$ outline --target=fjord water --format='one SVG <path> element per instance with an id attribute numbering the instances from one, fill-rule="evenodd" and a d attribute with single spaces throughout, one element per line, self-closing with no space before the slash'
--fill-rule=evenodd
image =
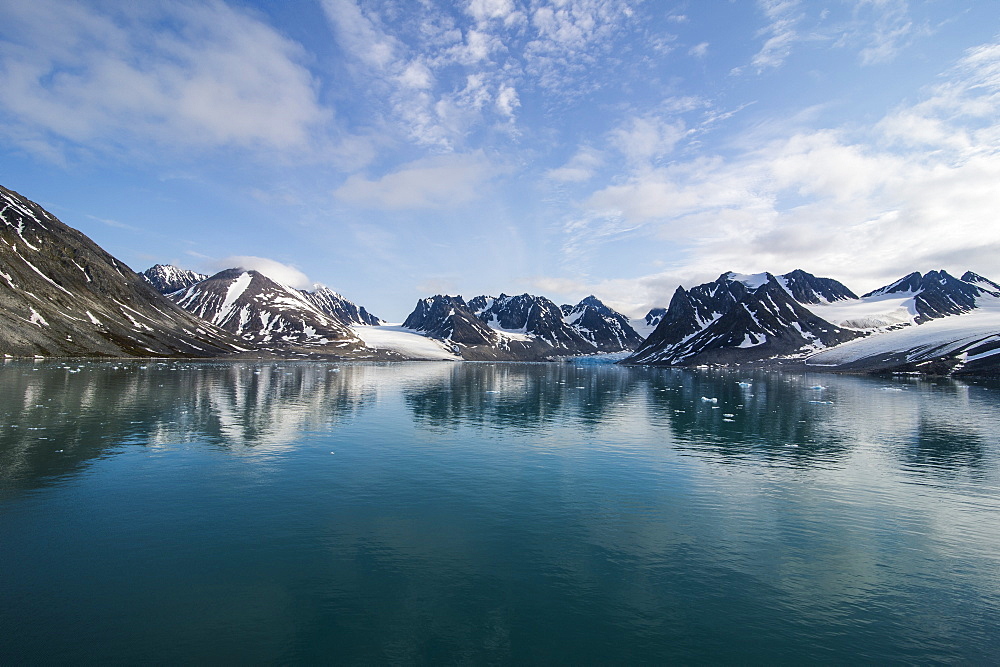
<path id="1" fill-rule="evenodd" d="M 560 364 L 96 363 L 8 363 L 0 372 L 0 663 L 158 662 L 513 663 L 610 664 L 680 662 L 999 662 L 1000 651 L 1000 389 L 986 383 Z"/>

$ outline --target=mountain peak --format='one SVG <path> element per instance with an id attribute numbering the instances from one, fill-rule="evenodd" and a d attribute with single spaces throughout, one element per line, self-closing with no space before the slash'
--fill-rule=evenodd
<path id="1" fill-rule="evenodd" d="M 207 278 L 208 276 L 171 265 L 157 264 L 140 274 L 141 278 L 162 294 L 168 294 L 188 287 Z"/>

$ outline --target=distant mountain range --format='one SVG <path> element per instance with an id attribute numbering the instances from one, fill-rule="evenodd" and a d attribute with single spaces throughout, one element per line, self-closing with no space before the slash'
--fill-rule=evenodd
<path id="1" fill-rule="evenodd" d="M 666 308 L 655 308 L 634 324 L 593 296 L 562 306 L 535 294 L 463 297 L 439 295 L 419 300 L 402 327 L 392 326 L 325 286 L 303 291 L 279 283 L 256 271 L 235 267 L 210 276 L 167 265 L 156 265 L 139 275 L 30 200 L 0 186 L 0 354 L 7 356 L 205 357 L 262 355 L 389 360 L 418 358 L 535 361 L 586 355 L 615 355 L 627 364 L 686 366 L 743 364 L 857 372 L 920 372 L 944 374 L 1000 375 L 1000 284 L 969 271 L 957 279 L 944 271 L 916 272 L 859 297 L 840 282 L 798 270 L 781 275 L 724 273 L 715 281 L 686 289 L 678 286 Z"/>
<path id="2" fill-rule="evenodd" d="M 452 346 L 453 351 L 466 359 L 538 360 L 561 356 L 604 353 L 617 353 L 634 349 L 643 340 L 629 324 L 628 319 L 608 307 L 592 295 L 576 305 L 559 306 L 545 297 L 526 294 L 511 296 L 502 294 L 498 297 L 478 296 L 467 302 L 460 296 L 438 295 L 419 301 L 402 326 L 444 341 Z"/>
<path id="3" fill-rule="evenodd" d="M 749 363 L 771 365 L 802 363 L 813 368 L 866 371 L 919 370 L 933 367 L 936 372 L 993 373 L 989 369 L 999 365 L 1000 353 L 1000 286 L 970 271 L 958 279 L 943 271 L 910 274 L 893 283 L 859 297 L 837 281 L 797 270 L 784 275 L 723 273 L 716 281 L 686 290 L 679 286 L 653 332 L 624 363 L 683 366 Z M 848 362 L 835 362 L 837 349 L 853 350 Z M 949 326 L 923 327 L 947 317 Z M 912 334 L 918 328 L 923 334 Z"/>

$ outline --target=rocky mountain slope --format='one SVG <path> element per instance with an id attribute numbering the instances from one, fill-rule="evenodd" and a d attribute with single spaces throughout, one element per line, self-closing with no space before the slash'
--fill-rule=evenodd
<path id="1" fill-rule="evenodd" d="M 323 311 L 315 305 L 306 293 L 281 284 L 256 271 L 239 269 L 228 269 L 169 296 L 180 307 L 212 324 L 238 336 L 254 349 L 272 352 L 288 348 L 320 348 L 333 352 L 353 353 L 366 348 L 361 339 L 340 319 Z"/>
<path id="2" fill-rule="evenodd" d="M 69 227 L 35 203 L 13 191 L 0 186 L 0 354 L 12 356 L 122 356 L 205 357 L 242 351 L 239 341 L 227 333 L 188 314 L 157 292 L 133 271 L 99 247 L 82 233 Z"/>
<path id="3" fill-rule="evenodd" d="M 945 375 L 1000 376 L 1000 298 L 985 296 L 978 299 L 978 306 L 971 312 L 930 320 L 918 326 L 904 326 L 888 330 L 883 333 L 862 338 L 828 350 L 821 351 L 806 358 L 804 363 L 809 369 L 849 372 L 915 372 Z"/>
<path id="4" fill-rule="evenodd" d="M 922 370 L 947 368 L 951 372 L 980 372 L 993 363 L 991 335 L 1000 332 L 1000 323 L 979 312 L 1000 303 L 1000 291 L 994 282 L 970 272 L 957 279 L 943 271 L 914 273 L 859 298 L 838 282 L 797 271 L 780 276 L 723 274 L 717 281 L 686 290 L 678 288 L 660 324 L 627 363 L 682 365 L 807 360 L 813 367 L 840 370 L 914 369 L 920 363 Z M 949 323 L 926 328 L 927 324 L 947 317 Z"/>
<path id="5" fill-rule="evenodd" d="M 467 302 L 459 296 L 440 295 L 420 300 L 402 326 L 451 344 L 455 352 L 467 359 L 508 359 L 535 360 L 561 356 L 630 350 L 642 340 L 629 325 L 627 318 L 609 308 L 594 297 L 588 297 L 575 306 L 559 306 L 545 297 L 525 294 L 514 296 L 502 294 L 498 297 L 478 296 Z"/>
<path id="6" fill-rule="evenodd" d="M 692 365 L 711 363 L 740 363 L 804 353 L 835 345 L 857 337 L 858 333 L 835 325 L 812 313 L 793 297 L 793 291 L 802 298 L 821 303 L 848 298 L 849 290 L 835 281 L 816 278 L 800 270 L 780 277 L 769 274 L 744 275 L 725 273 L 712 283 L 703 284 L 688 290 L 678 287 L 665 314 L 653 332 L 626 362 L 639 364 Z"/>
<path id="7" fill-rule="evenodd" d="M 141 278 L 151 285 L 154 289 L 162 294 L 168 294 L 191 286 L 208 278 L 209 276 L 169 265 L 158 264 L 139 274 Z"/>
<path id="8" fill-rule="evenodd" d="M 376 326 L 384 323 L 383 320 L 369 313 L 364 307 L 360 307 L 326 286 L 316 285 L 313 291 L 296 290 L 310 303 L 321 312 L 326 314 L 347 325 L 363 325 Z M 210 278 L 209 276 L 174 266 L 157 264 L 139 275 L 159 292 L 167 295 L 193 286 Z M 274 304 L 274 308 L 278 308 L 278 304 Z M 236 268 L 230 270 L 243 270 Z"/>
<path id="9" fill-rule="evenodd" d="M 579 333 L 601 352 L 613 353 L 636 349 L 643 341 L 643 337 L 631 326 L 628 318 L 607 306 L 593 295 L 581 300 L 576 306 L 566 305 L 561 306 L 564 322 Z"/>
<path id="10" fill-rule="evenodd" d="M 325 286 L 317 286 L 313 291 L 301 291 L 304 297 L 320 311 L 348 325 L 360 325 L 377 326 L 385 323 L 382 319 L 371 314 L 363 307 L 358 306 L 338 293 Z"/>

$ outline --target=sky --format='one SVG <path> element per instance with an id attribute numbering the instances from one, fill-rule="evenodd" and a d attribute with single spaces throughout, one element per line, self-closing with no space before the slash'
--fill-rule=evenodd
<path id="1" fill-rule="evenodd" d="M 593 294 L 632 317 L 668 303 L 674 288 L 713 280 L 725 271 L 784 273 L 798 268 L 841 281 L 860 295 L 916 270 L 974 271 L 1000 281 L 1000 12 L 996 0 L 386 0 L 202 1 L 0 0 L 0 183 L 37 202 L 139 272 L 159 262 L 207 273 L 234 266 L 253 267 L 296 287 L 325 284 L 386 320 L 401 322 L 419 299 L 435 294 L 540 294 L 565 304 Z"/>

